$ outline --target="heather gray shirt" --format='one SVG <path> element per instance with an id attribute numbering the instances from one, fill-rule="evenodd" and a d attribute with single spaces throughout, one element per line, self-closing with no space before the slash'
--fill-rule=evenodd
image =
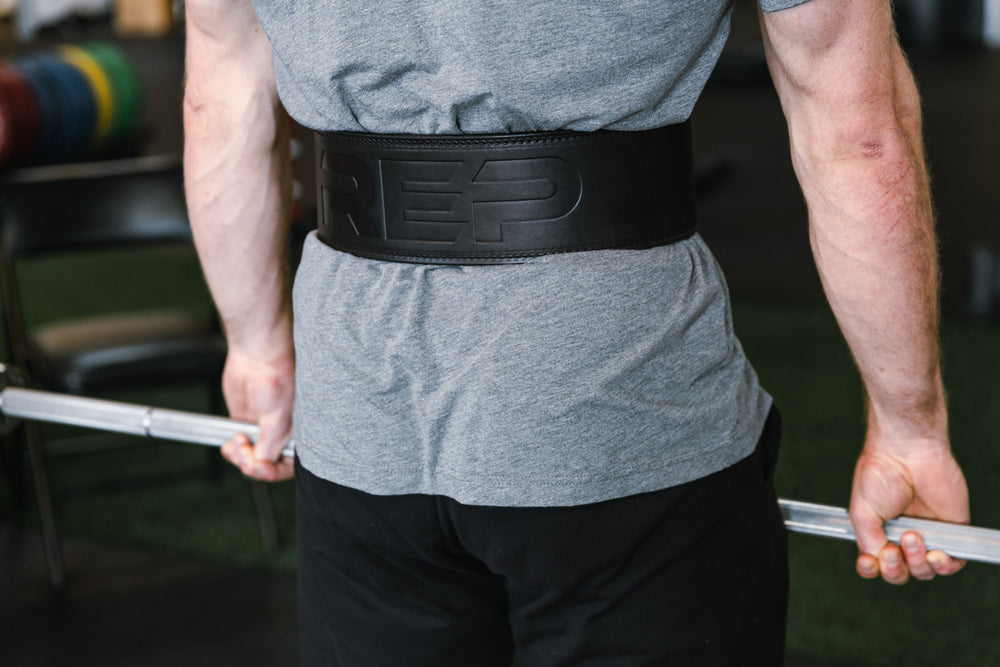
<path id="1" fill-rule="evenodd" d="M 678 244 L 641 251 L 595 251 L 535 258 L 516 265 L 464 267 L 377 262 L 337 252 L 310 236 L 295 284 L 296 398 L 294 437 L 302 465 L 321 477 L 376 494 L 426 493 L 447 495 L 468 504 L 527 506 L 583 504 L 663 488 L 702 477 L 738 461 L 752 451 L 770 404 L 734 335 L 724 278 L 698 236 Z M 564 129 L 641 130 L 687 119 L 729 33 L 730 0 L 388 0 L 361 2 L 255 0 L 256 10 L 272 43 L 279 94 L 293 118 L 314 129 L 401 133 L 476 133 Z M 760 0 L 766 11 L 800 4 L 802 0 Z"/>
<path id="2" fill-rule="evenodd" d="M 396 133 L 475 133 L 567 129 L 587 131 L 596 129 L 639 130 L 686 120 L 717 59 L 728 33 L 732 0 L 404 0 L 255 0 L 256 11 L 273 45 L 275 67 L 281 99 L 295 120 L 312 129 Z M 800 4 L 804 0 L 759 0 L 764 9 L 773 10 Z"/>

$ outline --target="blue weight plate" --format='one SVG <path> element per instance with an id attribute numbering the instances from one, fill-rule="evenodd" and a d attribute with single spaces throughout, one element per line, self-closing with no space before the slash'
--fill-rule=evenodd
<path id="1" fill-rule="evenodd" d="M 93 133 L 96 121 L 96 103 L 86 78 L 76 69 L 53 54 L 40 54 L 38 58 L 42 65 L 50 71 L 55 79 L 60 91 L 62 103 L 61 108 L 61 121 L 65 129 L 65 143 L 61 147 L 59 158 L 75 157 L 86 148 Z"/>
<path id="2" fill-rule="evenodd" d="M 68 108 L 70 102 L 65 86 L 43 59 L 37 53 L 18 60 L 18 64 L 29 77 L 47 97 L 45 104 L 47 111 L 45 115 L 46 132 L 45 153 L 38 158 L 43 162 L 54 162 L 64 159 L 71 147 L 73 124 Z"/>
<path id="3" fill-rule="evenodd" d="M 52 160 L 56 152 L 56 146 L 59 141 L 60 97 L 54 80 L 50 73 L 42 69 L 33 57 L 22 57 L 13 62 L 14 68 L 24 79 L 34 95 L 38 105 L 40 120 L 40 131 L 36 148 L 31 157 L 33 162 L 47 162 Z"/>
<path id="4" fill-rule="evenodd" d="M 68 79 L 72 80 L 80 96 L 81 104 L 79 108 L 80 134 L 78 140 L 77 149 L 82 153 L 89 151 L 93 146 L 93 140 L 97 131 L 98 115 L 98 102 L 93 87 L 84 72 L 59 56 L 58 61 Z"/>

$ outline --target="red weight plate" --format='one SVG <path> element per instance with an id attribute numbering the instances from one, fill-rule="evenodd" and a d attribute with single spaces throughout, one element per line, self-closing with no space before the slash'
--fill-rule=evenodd
<path id="1" fill-rule="evenodd" d="M 1 66 L 0 71 L 0 77 L 13 102 L 14 124 L 15 129 L 12 159 L 14 164 L 20 164 L 26 161 L 36 148 L 41 132 L 41 112 L 34 94 L 28 82 L 13 67 Z"/>
<path id="2" fill-rule="evenodd" d="M 40 119 L 40 133 L 35 149 L 30 157 L 32 163 L 48 163 L 57 159 L 60 137 L 63 133 L 60 123 L 62 118 L 60 94 L 50 74 L 40 66 L 36 59 L 30 56 L 21 56 L 12 64 L 18 74 L 30 87 L 38 106 Z"/>
<path id="3" fill-rule="evenodd" d="M 15 108 L 16 104 L 12 94 L 5 78 L 0 78 L 0 167 L 9 166 L 14 150 L 14 138 L 16 130 Z"/>

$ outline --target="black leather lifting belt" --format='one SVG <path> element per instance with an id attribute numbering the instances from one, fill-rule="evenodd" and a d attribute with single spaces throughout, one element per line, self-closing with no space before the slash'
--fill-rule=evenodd
<path id="1" fill-rule="evenodd" d="M 363 257 L 404 262 L 460 264 L 500 264 L 551 253 L 617 248 L 649 248 L 686 238 L 695 232 L 691 143 L 689 123 L 638 132 L 555 132 L 499 135 L 392 135 L 318 132 L 319 238 L 334 248 Z"/>

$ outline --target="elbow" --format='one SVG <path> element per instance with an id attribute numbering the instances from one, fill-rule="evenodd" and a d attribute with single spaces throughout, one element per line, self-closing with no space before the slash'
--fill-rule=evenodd
<path id="1" fill-rule="evenodd" d="M 848 150 L 853 152 L 853 157 L 862 161 L 883 161 L 887 156 L 897 152 L 895 147 L 883 137 L 875 135 L 870 136 L 862 136 L 847 144 Z"/>
<path id="2" fill-rule="evenodd" d="M 212 90 L 203 90 L 198 86 L 189 83 L 185 87 L 182 106 L 186 141 L 199 141 L 209 145 L 239 144 L 242 151 L 262 155 L 270 152 L 281 135 L 285 114 L 275 95 L 263 90 L 258 94 L 240 94 L 228 95 L 223 92 Z"/>
<path id="3" fill-rule="evenodd" d="M 906 141 L 898 137 L 887 137 L 883 136 L 860 140 L 848 149 L 850 151 L 848 163 L 872 184 L 876 191 L 885 196 L 902 191 L 907 192 L 918 189 L 926 174 L 923 163 L 922 151 L 917 150 Z"/>
<path id="4" fill-rule="evenodd" d="M 884 163 L 891 164 L 922 156 L 919 125 L 912 127 L 897 115 L 888 115 L 883 118 L 861 118 L 848 122 L 839 131 L 835 130 L 832 139 L 835 144 L 844 154 L 846 158 L 863 162 Z"/>
<path id="5" fill-rule="evenodd" d="M 197 133 L 200 127 L 213 121 L 214 117 L 221 115 L 221 105 L 201 89 L 202 87 L 189 80 L 185 82 L 182 100 L 182 116 L 186 134 Z"/>
<path id="6" fill-rule="evenodd" d="M 893 163 L 918 153 L 919 126 L 912 128 L 894 114 L 862 114 L 851 118 L 827 121 L 814 135 L 815 139 L 807 144 L 815 160 L 842 160 L 863 163 Z"/>
<path id="7" fill-rule="evenodd" d="M 873 116 L 852 119 L 839 123 L 831 123 L 802 141 L 793 141 L 793 156 L 798 168 L 821 178 L 843 178 L 866 183 L 880 190 L 887 189 L 892 190 L 909 181 L 924 182 L 926 178 L 923 147 L 919 127 L 911 128 L 894 116 L 880 118 Z"/>
<path id="8" fill-rule="evenodd" d="M 200 89 L 199 85 L 186 78 L 184 85 L 182 101 L 182 108 L 185 115 L 196 115 L 206 109 L 207 101 L 204 94 Z"/>
<path id="9" fill-rule="evenodd" d="M 901 80 L 888 89 L 884 86 L 858 92 L 846 100 L 827 100 L 821 104 L 810 105 L 807 111 L 790 124 L 793 146 L 797 146 L 801 156 L 815 163 L 846 163 L 854 165 L 871 165 L 895 174 L 909 163 L 922 163 L 924 159 L 920 103 L 911 79 L 909 87 Z"/>
<path id="10" fill-rule="evenodd" d="M 868 174 L 875 185 L 887 193 L 902 192 L 917 198 L 929 197 L 929 179 L 926 164 L 919 117 L 908 113 L 896 113 L 881 124 L 861 131 L 852 137 L 854 142 L 846 144 L 853 149 L 852 159 L 860 170 Z"/>

